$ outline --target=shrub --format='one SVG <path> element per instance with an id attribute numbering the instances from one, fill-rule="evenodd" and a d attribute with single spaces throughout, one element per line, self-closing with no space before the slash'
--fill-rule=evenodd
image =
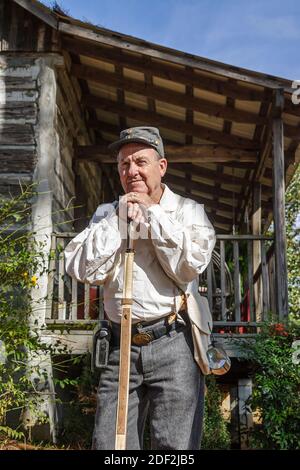
<path id="1" fill-rule="evenodd" d="M 215 376 L 211 375 L 206 377 L 207 394 L 205 400 L 205 407 L 203 431 L 203 435 L 201 447 L 203 449 L 230 449 L 230 435 L 227 424 L 222 414 L 221 407 L 221 394 Z"/>
<path id="2" fill-rule="evenodd" d="M 295 340 L 300 338 L 300 321 L 292 320 L 288 323 L 271 322 L 264 325 L 261 332 L 253 342 L 246 344 L 243 348 L 245 355 L 253 362 L 253 393 L 249 403 L 253 411 L 257 412 L 260 417 L 261 424 L 255 425 L 250 439 L 252 447 L 262 449 L 300 449 L 300 367 L 295 358 L 295 352 L 292 347 Z"/>
<path id="3" fill-rule="evenodd" d="M 22 188 L 18 196 L 0 199 L 0 438 L 8 438 L 20 439 L 25 436 L 20 419 L 25 410 L 35 417 L 37 423 L 45 423 L 48 419 L 44 412 L 40 412 L 40 403 L 44 396 L 47 377 L 45 366 L 38 358 L 51 352 L 52 346 L 43 344 L 40 338 L 40 331 L 33 321 L 31 296 L 32 290 L 37 288 L 38 278 L 46 271 L 42 253 L 43 243 L 35 241 L 34 234 L 30 230 L 30 221 L 32 206 L 32 201 L 36 194 L 33 185 L 26 188 Z M 33 361 L 28 361 L 29 356 L 37 358 L 33 366 Z"/>

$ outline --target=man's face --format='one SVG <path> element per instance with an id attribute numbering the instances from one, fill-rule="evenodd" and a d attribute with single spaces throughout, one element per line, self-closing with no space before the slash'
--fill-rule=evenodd
<path id="1" fill-rule="evenodd" d="M 125 193 L 133 192 L 146 193 L 151 197 L 154 194 L 160 189 L 161 179 L 165 174 L 167 166 L 167 161 L 163 158 L 159 159 L 156 151 L 152 148 L 139 143 L 129 143 L 121 147 L 118 156 L 118 169 L 121 183 Z"/>

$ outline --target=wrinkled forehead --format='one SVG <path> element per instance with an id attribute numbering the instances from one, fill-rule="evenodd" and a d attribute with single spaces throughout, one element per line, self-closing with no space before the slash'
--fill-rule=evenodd
<path id="1" fill-rule="evenodd" d="M 120 149 L 118 154 L 117 157 L 118 162 L 123 161 L 129 159 L 134 159 L 143 156 L 156 159 L 156 151 L 150 146 L 146 145 L 142 143 L 128 143 L 130 144 L 123 145 Z"/>

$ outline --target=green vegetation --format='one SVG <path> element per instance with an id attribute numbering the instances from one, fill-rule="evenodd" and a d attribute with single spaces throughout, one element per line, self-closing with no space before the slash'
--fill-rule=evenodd
<path id="1" fill-rule="evenodd" d="M 243 349 L 245 355 L 253 364 L 253 394 L 247 405 L 260 417 L 260 424 L 255 425 L 250 440 L 251 448 L 290 450 L 300 449 L 300 376 L 299 345 L 297 354 L 295 341 L 300 340 L 300 320 L 292 320 L 287 323 L 279 323 L 273 322 L 265 324 L 255 341 L 245 343 Z"/>
<path id="2" fill-rule="evenodd" d="M 226 422 L 222 414 L 221 408 L 222 400 L 221 394 L 215 376 L 211 375 L 206 377 L 207 394 L 205 400 L 205 411 L 204 418 L 203 435 L 201 447 L 203 449 L 230 449 L 230 433 Z"/>
<path id="3" fill-rule="evenodd" d="M 300 255 L 299 257 L 300 249 L 300 167 L 299 165 L 288 188 L 286 194 L 286 222 L 287 244 L 287 263 L 288 269 L 289 309 L 292 314 L 300 317 Z"/>
<path id="4" fill-rule="evenodd" d="M 45 366 L 39 358 L 44 357 L 52 352 L 53 347 L 59 347 L 59 343 L 51 347 L 42 343 L 38 327 L 34 322 L 30 322 L 32 311 L 32 290 L 38 288 L 38 280 L 45 271 L 45 265 L 42 253 L 43 244 L 35 240 L 34 235 L 30 230 L 30 221 L 32 206 L 36 195 L 34 186 L 21 188 L 19 196 L 0 199 L 0 441 L 10 438 L 21 439 L 26 437 L 24 426 L 27 416 L 35 416 L 35 420 L 40 424 L 47 422 L 48 416 L 42 411 L 40 406 L 45 390 L 44 386 L 47 382 L 47 374 Z"/>

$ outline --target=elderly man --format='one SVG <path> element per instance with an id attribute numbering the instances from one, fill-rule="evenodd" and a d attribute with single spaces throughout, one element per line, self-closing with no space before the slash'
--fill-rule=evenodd
<path id="1" fill-rule="evenodd" d="M 140 236 L 135 241 L 135 257 L 133 277 L 132 335 L 127 438 L 127 449 L 142 449 L 145 421 L 149 412 L 151 449 L 195 450 L 200 448 L 204 399 L 204 375 L 210 373 L 206 357 L 211 321 L 207 300 L 199 295 L 198 276 L 208 265 L 215 242 L 214 230 L 205 213 L 203 207 L 190 199 L 184 198 L 174 193 L 161 181 L 168 167 L 159 130 L 153 127 L 136 127 L 122 131 L 119 140 L 109 146 L 116 155 L 120 180 L 125 193 L 118 203 L 100 205 L 87 228 L 70 242 L 65 251 L 67 272 L 78 281 L 104 285 L 104 309 L 112 327 L 111 347 L 107 365 L 101 373 L 98 391 L 98 401 L 93 440 L 93 449 L 114 449 L 119 374 L 121 303 L 123 288 L 124 254 L 126 243 L 120 229 L 120 207 L 125 204 L 128 216 L 139 229 Z M 136 341 L 137 333 L 148 333 L 144 342 Z"/>

